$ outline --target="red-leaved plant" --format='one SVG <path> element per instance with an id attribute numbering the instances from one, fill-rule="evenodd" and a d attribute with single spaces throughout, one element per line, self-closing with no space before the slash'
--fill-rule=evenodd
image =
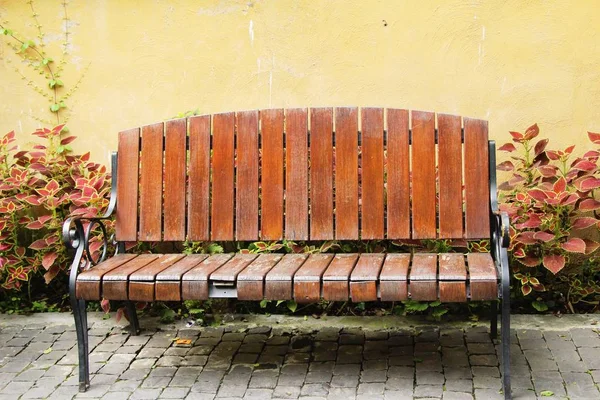
<path id="1" fill-rule="evenodd" d="M 518 261 L 512 263 L 515 278 L 520 281 L 523 295 L 527 295 L 534 291 L 544 291 L 545 287 L 538 279 L 544 268 L 554 274 L 559 273 L 576 254 L 588 255 L 594 252 L 600 245 L 595 241 L 579 237 L 582 230 L 597 225 L 599 221 L 592 212 L 600 208 L 600 202 L 594 198 L 594 190 L 600 187 L 598 164 L 599 152 L 594 150 L 586 152 L 583 156 L 571 160 L 574 145 L 562 150 L 547 150 L 548 139 L 533 140 L 540 134 L 537 124 L 526 129 L 525 133 L 510 132 L 513 141 L 503 145 L 498 149 L 511 154 L 511 161 L 505 161 L 498 166 L 498 170 L 510 172 L 512 176 L 498 187 L 502 192 L 500 209 L 508 213 L 511 220 L 511 241 L 510 250 L 513 260 Z M 600 144 L 600 134 L 589 133 L 590 139 L 596 144 Z"/>
<path id="2" fill-rule="evenodd" d="M 45 128 L 37 130 L 32 134 L 46 141 L 42 144 L 35 145 L 32 150 L 19 151 L 15 143 L 15 132 L 9 132 L 0 141 L 0 284 L 5 289 L 20 289 L 24 283 L 28 283 L 37 272 L 42 272 L 46 283 L 50 282 L 61 272 L 68 268 L 69 262 L 65 247 L 61 240 L 61 229 L 64 219 L 69 215 L 95 216 L 108 206 L 107 194 L 110 189 L 110 178 L 106 171 L 106 167 L 89 161 L 90 154 L 71 155 L 70 144 L 76 136 L 66 136 L 63 124 L 50 129 Z M 97 252 L 101 243 L 97 237 L 90 247 L 91 252 Z"/>

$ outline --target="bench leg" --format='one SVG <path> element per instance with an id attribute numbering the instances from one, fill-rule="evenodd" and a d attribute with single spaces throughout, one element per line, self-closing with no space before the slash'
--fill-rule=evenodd
<path id="1" fill-rule="evenodd" d="M 126 304 L 127 313 L 129 318 L 130 324 L 130 333 L 133 337 L 138 335 L 140 331 L 139 322 L 138 320 L 136 308 L 134 302 L 130 301 L 127 301 Z"/>
<path id="2" fill-rule="evenodd" d="M 88 347 L 87 316 L 85 306 L 85 301 L 81 300 L 77 300 L 74 296 L 71 296 L 71 305 L 73 312 L 75 323 L 77 338 L 79 365 L 79 392 L 85 392 L 89 386 L 89 365 L 88 356 L 89 352 Z"/>
<path id="3" fill-rule="evenodd" d="M 510 295 L 510 291 L 507 281 L 503 286 L 502 300 L 501 327 L 502 362 L 503 372 L 502 376 L 503 380 L 503 389 L 505 400 L 509 400 L 512 399 L 510 373 Z"/>
<path id="4" fill-rule="evenodd" d="M 491 307 L 490 316 L 490 335 L 492 340 L 493 340 L 497 339 L 498 327 L 498 309 L 497 305 L 498 305 L 497 301 L 492 301 L 490 307 Z"/>

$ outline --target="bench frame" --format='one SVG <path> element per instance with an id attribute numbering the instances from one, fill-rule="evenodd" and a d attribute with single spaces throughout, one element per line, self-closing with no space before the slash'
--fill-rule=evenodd
<path id="1" fill-rule="evenodd" d="M 71 217 L 65 220 L 62 231 L 63 241 L 68 248 L 74 250 L 74 256 L 70 271 L 69 284 L 70 301 L 74 316 L 78 344 L 79 366 L 79 392 L 85 392 L 90 385 L 89 370 L 89 349 L 86 301 L 76 297 L 76 285 L 78 273 L 93 267 L 107 258 L 110 240 L 116 247 L 115 255 L 125 253 L 125 242 L 115 242 L 113 237 L 109 238 L 103 221 L 113 219 L 117 202 L 117 151 L 111 154 L 111 171 L 112 177 L 109 207 L 104 215 L 95 218 L 79 217 Z M 496 175 L 496 147 L 494 141 L 488 140 L 489 165 L 490 237 L 491 254 L 497 268 L 499 277 L 498 299 L 501 303 L 501 334 L 503 378 L 503 390 L 505 399 L 511 399 L 510 368 L 510 274 L 507 250 L 510 243 L 509 226 L 510 222 L 507 214 L 498 210 Z M 90 255 L 89 246 L 91 237 L 98 228 L 102 234 L 103 245 L 100 255 L 96 260 Z M 140 329 L 135 306 L 132 301 L 126 301 L 127 314 L 129 318 L 131 335 L 137 335 Z M 491 301 L 490 332 L 492 339 L 497 339 L 498 305 L 496 301 Z M 222 296 L 210 296 L 213 297 L 233 297 L 222 291 Z M 219 290 L 212 293 L 218 294 Z"/>

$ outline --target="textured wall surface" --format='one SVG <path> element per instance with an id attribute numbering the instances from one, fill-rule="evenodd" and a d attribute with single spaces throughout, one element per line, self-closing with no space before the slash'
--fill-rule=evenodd
<path id="1" fill-rule="evenodd" d="M 600 131 L 600 14 L 596 0 L 570 2 L 506 0 L 370 1 L 327 0 L 315 1 L 278 0 L 274 1 L 181 0 L 177 1 L 70 0 L 68 7 L 72 44 L 64 77 L 65 85 L 73 85 L 83 70 L 90 65 L 77 93 L 69 101 L 72 113 L 70 130 L 82 138 L 74 143 L 75 151 L 91 149 L 94 160 L 107 162 L 110 151 L 116 149 L 116 131 L 172 117 L 179 112 L 197 108 L 203 113 L 270 107 L 318 105 L 386 106 L 438 111 L 488 119 L 492 137 L 501 142 L 508 139 L 508 130 L 522 130 L 535 121 L 558 148 L 575 142 L 580 151 L 587 145 L 586 130 Z M 30 115 L 48 116 L 47 103 L 21 80 L 14 66 L 32 76 L 4 44 L 0 50 L 0 134 L 14 129 L 23 143 L 31 141 L 29 133 L 40 125 Z M 46 0 L 35 2 L 40 21 L 47 33 L 47 50 L 60 56 L 63 10 L 59 0 Z M 0 19 L 28 37 L 37 35 L 26 1 L 0 0 Z"/>

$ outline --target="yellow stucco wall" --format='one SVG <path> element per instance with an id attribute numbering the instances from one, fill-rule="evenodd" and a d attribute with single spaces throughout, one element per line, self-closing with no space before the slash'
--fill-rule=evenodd
<path id="1" fill-rule="evenodd" d="M 68 10 L 72 43 L 64 84 L 71 86 L 85 67 L 90 64 L 79 90 L 69 102 L 73 115 L 69 124 L 72 132 L 82 138 L 74 143 L 76 151 L 92 150 L 93 159 L 107 163 L 110 151 L 116 148 L 116 131 L 161 120 L 198 107 L 202 113 L 269 107 L 317 105 L 376 105 L 438 111 L 488 119 L 492 137 L 502 142 L 508 139 L 508 130 L 522 130 L 535 121 L 558 148 L 575 142 L 581 151 L 587 144 L 586 130 L 600 131 L 600 5 L 597 0 L 557 1 L 514 0 L 362 1 L 334 0 L 211 1 L 69 0 Z M 0 48 L 0 134 L 14 129 L 22 142 L 31 140 L 27 134 L 39 125 L 29 114 L 47 115 L 47 104 L 21 81 L 14 68 L 19 62 L 5 45 Z M 63 10 L 59 0 L 38 0 L 35 4 L 47 36 L 49 53 L 60 54 Z M 27 36 L 36 36 L 27 1 L 0 0 L 0 18 Z"/>

